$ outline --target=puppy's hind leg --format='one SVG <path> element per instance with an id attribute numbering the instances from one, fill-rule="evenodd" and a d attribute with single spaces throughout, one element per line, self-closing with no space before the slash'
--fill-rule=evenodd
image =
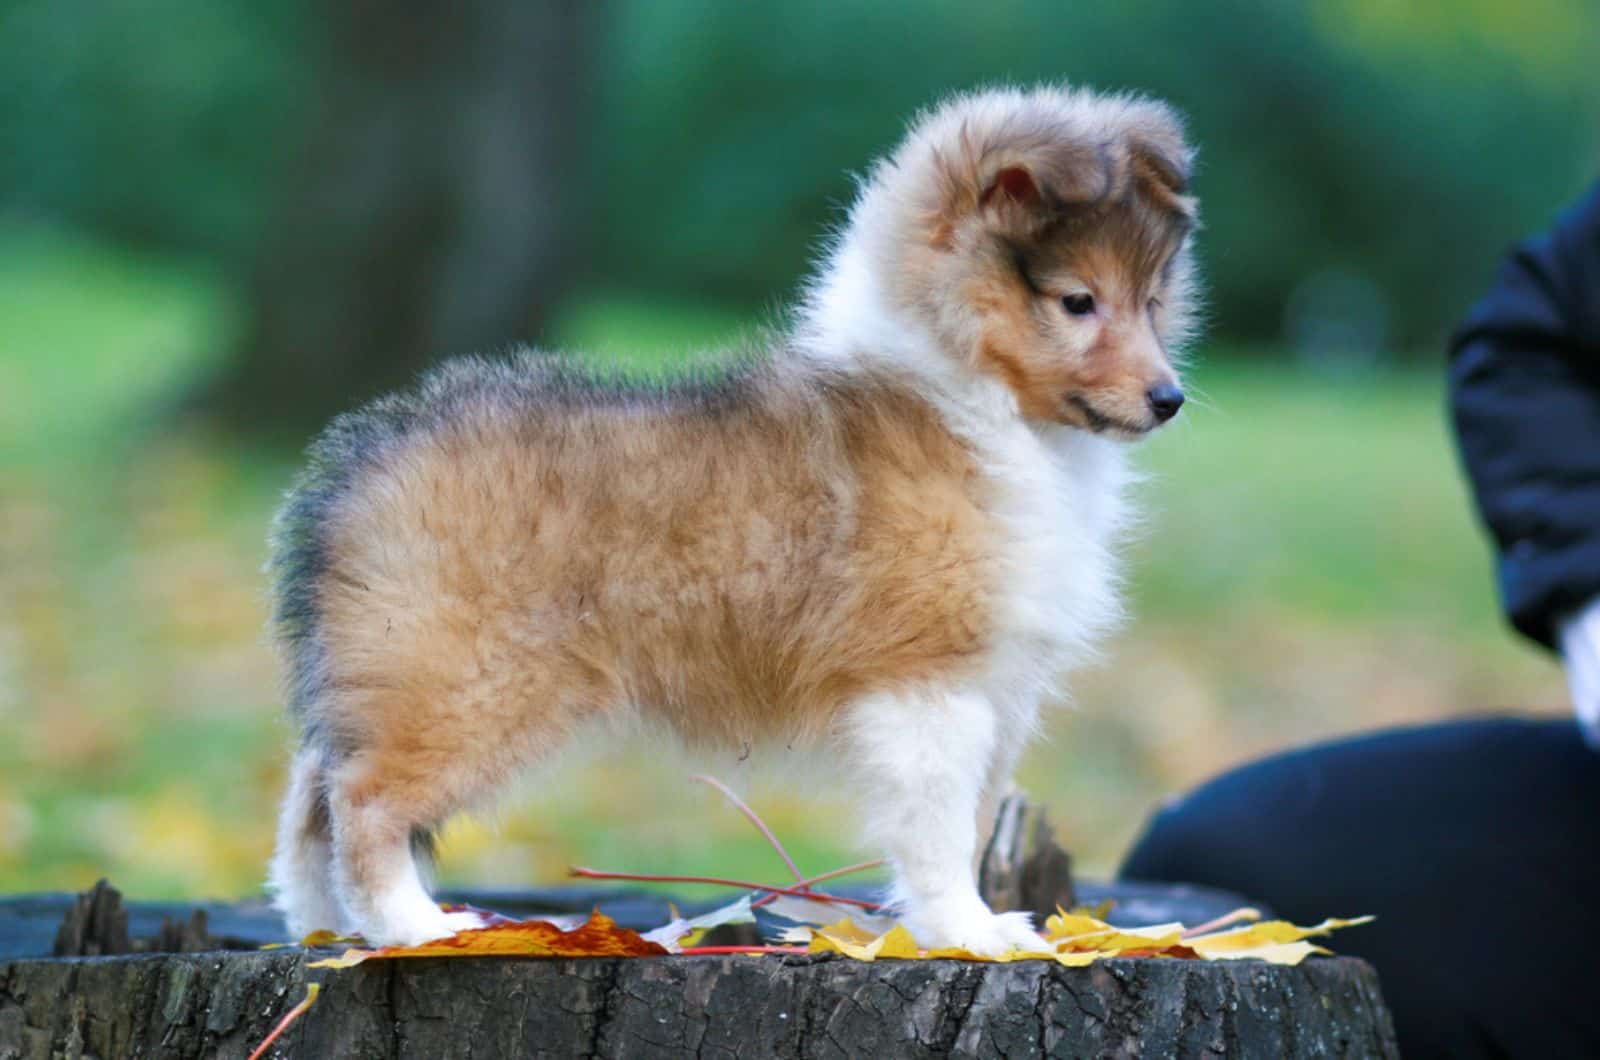
<path id="1" fill-rule="evenodd" d="M 429 895 L 417 854 L 426 854 L 427 844 L 416 841 L 471 799 L 469 764 L 460 753 L 398 754 L 387 748 L 367 748 L 351 754 L 330 772 L 328 797 L 333 839 L 333 875 L 342 904 L 355 928 L 370 943 L 381 945 L 413 945 L 484 925 L 474 913 L 444 913 Z"/>
<path id="2" fill-rule="evenodd" d="M 1000 741 L 994 709 L 985 697 L 965 690 L 933 690 L 873 695 L 851 708 L 845 733 L 861 788 L 861 799 L 868 838 L 888 854 L 894 869 L 896 897 L 904 923 L 921 944 L 930 947 L 961 947 L 983 955 L 995 955 L 1013 948 L 1040 950 L 1049 948 L 1032 929 L 1026 913 L 994 914 L 979 896 L 974 865 L 978 837 L 977 812 Z"/>
<path id="3" fill-rule="evenodd" d="M 299 749 L 291 762 L 288 788 L 281 811 L 275 852 L 269 870 L 269 888 L 274 894 L 274 905 L 284 916 L 290 937 L 297 940 L 318 929 L 337 930 L 344 926 L 334 890 L 329 812 L 326 797 L 326 776 L 322 752 L 310 746 Z"/>

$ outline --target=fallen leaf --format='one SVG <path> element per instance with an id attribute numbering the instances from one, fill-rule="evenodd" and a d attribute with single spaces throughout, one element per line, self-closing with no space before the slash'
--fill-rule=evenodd
<path id="1" fill-rule="evenodd" d="M 547 921 L 534 920 L 499 923 L 410 947 L 392 946 L 369 950 L 351 948 L 339 957 L 314 962 L 307 967 L 322 968 L 346 968 L 374 959 L 434 957 L 505 956 L 579 957 L 632 957 L 668 955 L 670 951 L 659 943 L 647 940 L 636 932 L 621 927 L 603 913 L 595 912 L 581 926 L 568 930 Z"/>
<path id="2" fill-rule="evenodd" d="M 769 913 L 777 917 L 813 927 L 820 927 L 836 921 L 843 912 L 839 906 L 819 900 L 780 895 L 769 901 L 764 908 Z M 895 924 L 894 918 L 856 911 L 851 913 L 852 922 L 855 926 L 876 936 L 888 932 Z M 810 937 L 808 933 L 798 939 L 803 942 Z"/>
<path id="3" fill-rule="evenodd" d="M 1045 937 L 1054 950 L 1042 952 L 1016 950 L 994 957 L 984 957 L 960 948 L 921 949 L 903 925 L 881 933 L 871 932 L 847 918 L 824 926 L 791 928 L 784 936 L 789 941 L 807 942 L 811 952 L 835 952 L 857 960 L 939 958 L 984 961 L 1054 960 L 1064 966 L 1081 967 L 1106 958 L 1157 958 L 1203 960 L 1257 959 L 1276 964 L 1296 965 L 1312 954 L 1326 954 L 1330 951 L 1306 942 L 1306 938 L 1369 922 L 1373 918 L 1329 919 L 1307 928 L 1280 921 L 1271 921 L 1208 934 L 1190 935 L 1181 922 L 1120 929 L 1085 913 L 1059 911 L 1046 922 Z M 1209 923 L 1231 923 L 1257 915 L 1254 910 L 1241 910 Z"/>
<path id="4" fill-rule="evenodd" d="M 1300 927 L 1284 921 L 1267 921 L 1238 928 L 1195 936 L 1185 941 L 1206 959 L 1235 959 L 1257 957 L 1277 963 L 1297 963 L 1312 953 L 1328 953 L 1325 949 L 1303 942 L 1306 938 L 1329 934 L 1334 930 L 1371 922 L 1371 915 L 1348 919 L 1330 918 L 1310 927 Z"/>
<path id="5" fill-rule="evenodd" d="M 1014 951 L 998 958 L 984 958 L 962 948 L 922 949 L 905 926 L 897 925 L 881 935 L 874 936 L 847 918 L 830 925 L 814 929 L 801 929 L 809 932 L 810 952 L 837 952 L 857 960 L 872 961 L 879 959 L 954 959 L 980 961 L 987 960 L 1008 961 L 1030 959 L 1056 960 L 1058 955 L 1047 952 Z"/>
<path id="6" fill-rule="evenodd" d="M 679 947 L 693 945 L 706 931 L 725 924 L 754 923 L 755 918 L 751 908 L 751 897 L 745 894 L 738 900 L 694 918 L 680 918 L 673 907 L 674 918 L 666 924 L 644 934 L 641 938 L 676 951 Z"/>
<path id="7" fill-rule="evenodd" d="M 880 958 L 904 958 L 920 956 L 920 950 L 911 934 L 902 925 L 896 925 L 887 932 L 875 937 L 859 928 L 847 918 L 836 923 L 815 930 L 812 935 L 810 948 L 812 952 L 838 952 L 855 959 L 869 962 Z"/>
<path id="8" fill-rule="evenodd" d="M 328 929 L 319 929 L 308 934 L 300 941 L 299 945 L 306 948 L 314 948 L 343 943 L 352 943 L 358 941 L 358 939 L 340 934 L 339 932 Z"/>
<path id="9" fill-rule="evenodd" d="M 1112 898 L 1106 898 L 1092 907 L 1086 906 L 1076 906 L 1070 911 L 1074 914 L 1087 916 L 1104 921 L 1116 904 L 1116 900 Z"/>

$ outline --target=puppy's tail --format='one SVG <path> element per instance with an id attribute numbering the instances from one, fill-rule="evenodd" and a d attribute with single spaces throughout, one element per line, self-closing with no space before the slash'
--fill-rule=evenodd
<path id="1" fill-rule="evenodd" d="M 290 769 L 289 782 L 280 814 L 276 850 L 269 869 L 269 885 L 275 906 L 284 916 L 290 939 L 297 940 L 315 930 L 339 930 L 344 926 L 334 886 L 331 826 L 327 795 L 326 763 L 320 751 L 304 746 L 294 756 Z"/>

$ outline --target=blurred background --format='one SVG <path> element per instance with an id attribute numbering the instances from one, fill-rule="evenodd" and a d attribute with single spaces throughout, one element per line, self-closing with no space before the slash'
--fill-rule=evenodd
<path id="1" fill-rule="evenodd" d="M 364 0 L 12 0 L 0 9 L 0 739 L 0 890 L 82 888 L 102 874 L 139 897 L 245 894 L 260 886 L 288 742 L 265 627 L 263 564 L 267 522 L 309 435 L 329 414 L 404 380 L 438 356 L 532 341 L 670 371 L 675 359 L 776 317 L 869 158 L 891 146 L 908 115 L 948 91 L 986 82 L 1058 78 L 1161 95 L 1186 112 L 1198 144 L 1212 323 L 1190 377 L 1201 400 L 1143 450 L 1149 519 L 1130 560 L 1134 618 L 1025 762 L 1023 782 L 1046 801 L 1084 868 L 1105 873 L 1158 801 L 1234 763 L 1293 743 L 1379 726 L 1496 709 L 1566 711 L 1560 669 L 1506 632 L 1443 415 L 1443 340 L 1513 238 L 1538 227 L 1600 171 L 1600 10 L 1589 0 L 1358 0 L 1078 3 L 1038 0 L 905 4 L 490 0 L 396 5 Z M 449 829 L 442 872 L 452 882 L 511 886 L 557 879 L 568 865 L 777 877 L 780 867 L 743 821 L 660 756 L 619 744 L 541 779 L 494 818 Z M 854 860 L 845 807 L 762 777 L 736 778 L 811 872 Z"/>

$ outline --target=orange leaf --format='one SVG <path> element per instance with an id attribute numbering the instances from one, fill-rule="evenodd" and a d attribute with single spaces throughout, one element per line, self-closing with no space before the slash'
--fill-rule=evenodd
<path id="1" fill-rule="evenodd" d="M 621 927 L 597 910 L 580 926 L 567 931 L 546 921 L 508 921 L 410 947 L 392 946 L 372 950 L 350 949 L 342 956 L 312 963 L 309 967 L 345 968 L 373 959 L 432 957 L 506 956 L 579 957 L 632 957 L 668 955 L 669 951 L 659 944 L 645 940 L 636 932 Z"/>

